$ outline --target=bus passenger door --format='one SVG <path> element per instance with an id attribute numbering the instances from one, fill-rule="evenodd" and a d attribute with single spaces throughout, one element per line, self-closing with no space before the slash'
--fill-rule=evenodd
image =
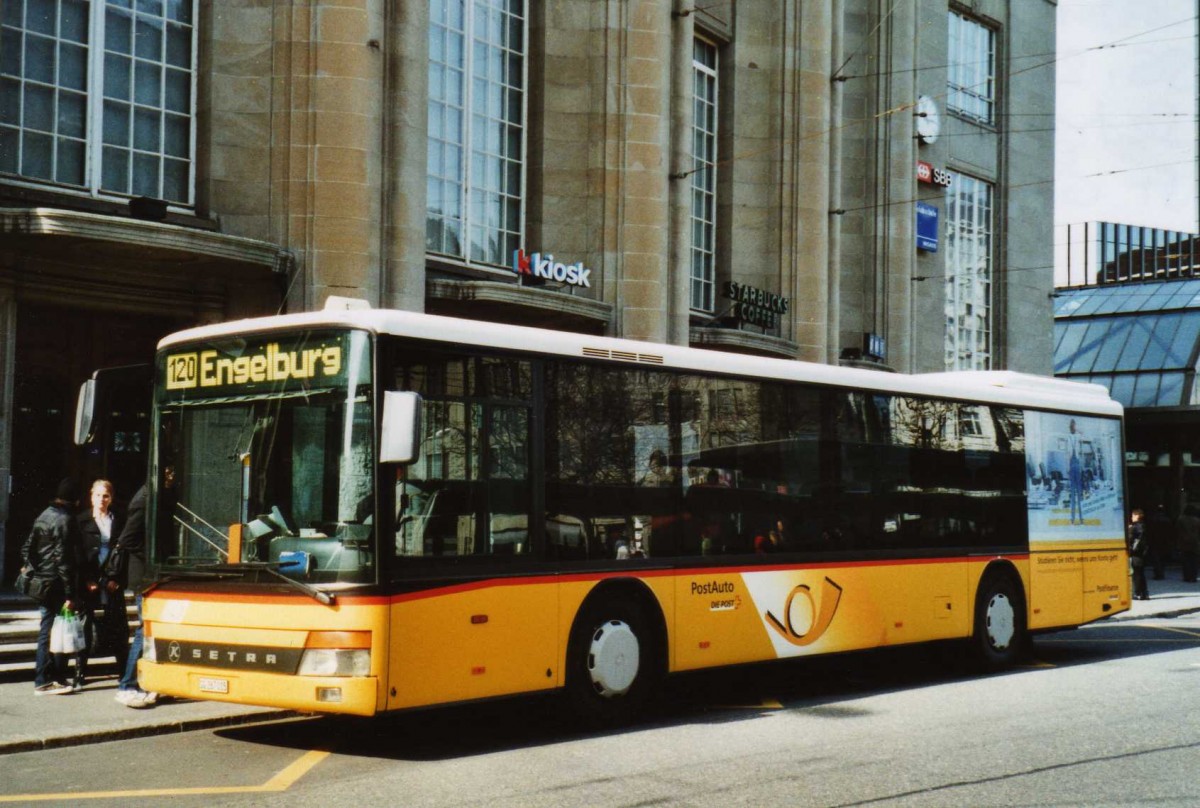
<path id="1" fill-rule="evenodd" d="M 402 591 L 393 599 L 388 708 L 395 709 L 550 688 L 557 680 L 555 620 L 558 601 L 553 577 L 537 576 L 537 555 L 531 542 L 533 519 L 532 383 L 529 362 L 487 357 L 450 358 L 425 380 L 431 386 L 440 379 L 443 388 L 423 391 L 424 413 L 419 460 L 401 470 L 397 481 L 396 576 Z"/>

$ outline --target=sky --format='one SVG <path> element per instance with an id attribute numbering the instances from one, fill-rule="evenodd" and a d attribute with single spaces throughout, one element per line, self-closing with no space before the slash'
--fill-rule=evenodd
<path id="1" fill-rule="evenodd" d="M 1057 93 L 1055 203 L 1056 232 L 1068 224 L 1108 221 L 1200 233 L 1197 216 L 1196 27 L 1197 0 L 1059 0 L 1057 22 Z"/>

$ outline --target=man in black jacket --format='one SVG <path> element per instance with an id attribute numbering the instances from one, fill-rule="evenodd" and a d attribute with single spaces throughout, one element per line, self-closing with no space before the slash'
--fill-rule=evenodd
<path id="1" fill-rule="evenodd" d="M 137 678 L 137 664 L 142 652 L 144 638 L 142 624 L 142 589 L 145 583 L 146 554 L 146 514 L 148 491 L 144 483 L 135 494 L 129 504 L 126 521 L 117 543 L 117 570 L 112 570 L 110 580 L 120 581 L 121 592 L 126 588 L 132 588 L 137 594 L 136 600 L 139 620 L 124 670 L 119 681 L 116 701 L 132 708 L 143 708 L 155 706 L 159 694 L 140 690 Z M 173 471 L 169 468 L 165 471 L 166 480 L 164 487 L 169 488 L 173 482 Z"/>
<path id="2" fill-rule="evenodd" d="M 64 605 L 70 607 L 75 598 L 75 553 L 80 539 L 74 512 L 78 505 L 78 488 L 74 480 L 65 477 L 59 484 L 54 499 L 36 520 L 22 548 L 22 563 L 31 570 L 40 603 L 41 618 L 36 653 L 35 695 L 57 695 L 72 692 L 66 681 L 66 655 L 50 654 L 50 634 L 55 618 Z"/>

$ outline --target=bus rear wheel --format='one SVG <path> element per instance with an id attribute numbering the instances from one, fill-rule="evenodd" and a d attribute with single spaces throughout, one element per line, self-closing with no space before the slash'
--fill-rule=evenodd
<path id="1" fill-rule="evenodd" d="M 1019 587 L 1009 575 L 994 574 L 986 577 L 980 586 L 977 597 L 973 640 L 977 660 L 985 670 L 998 670 L 1012 666 L 1020 659 L 1027 642 L 1027 631 L 1023 596 Z"/>
<path id="2" fill-rule="evenodd" d="M 630 722 L 645 703 L 658 677 L 655 646 L 649 622 L 639 605 L 611 598 L 605 598 L 585 606 L 576 619 L 569 643 L 566 694 L 574 715 L 589 726 L 614 726 Z"/>

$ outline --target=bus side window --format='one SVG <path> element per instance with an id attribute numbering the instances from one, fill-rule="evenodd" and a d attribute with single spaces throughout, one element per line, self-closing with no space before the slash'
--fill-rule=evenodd
<path id="1" fill-rule="evenodd" d="M 403 557 L 525 556 L 533 551 L 529 540 L 531 363 L 503 357 L 464 357 L 430 351 L 421 362 L 397 369 L 396 387 L 422 392 L 424 406 L 418 458 L 400 471 L 397 491 L 396 554 Z"/>

